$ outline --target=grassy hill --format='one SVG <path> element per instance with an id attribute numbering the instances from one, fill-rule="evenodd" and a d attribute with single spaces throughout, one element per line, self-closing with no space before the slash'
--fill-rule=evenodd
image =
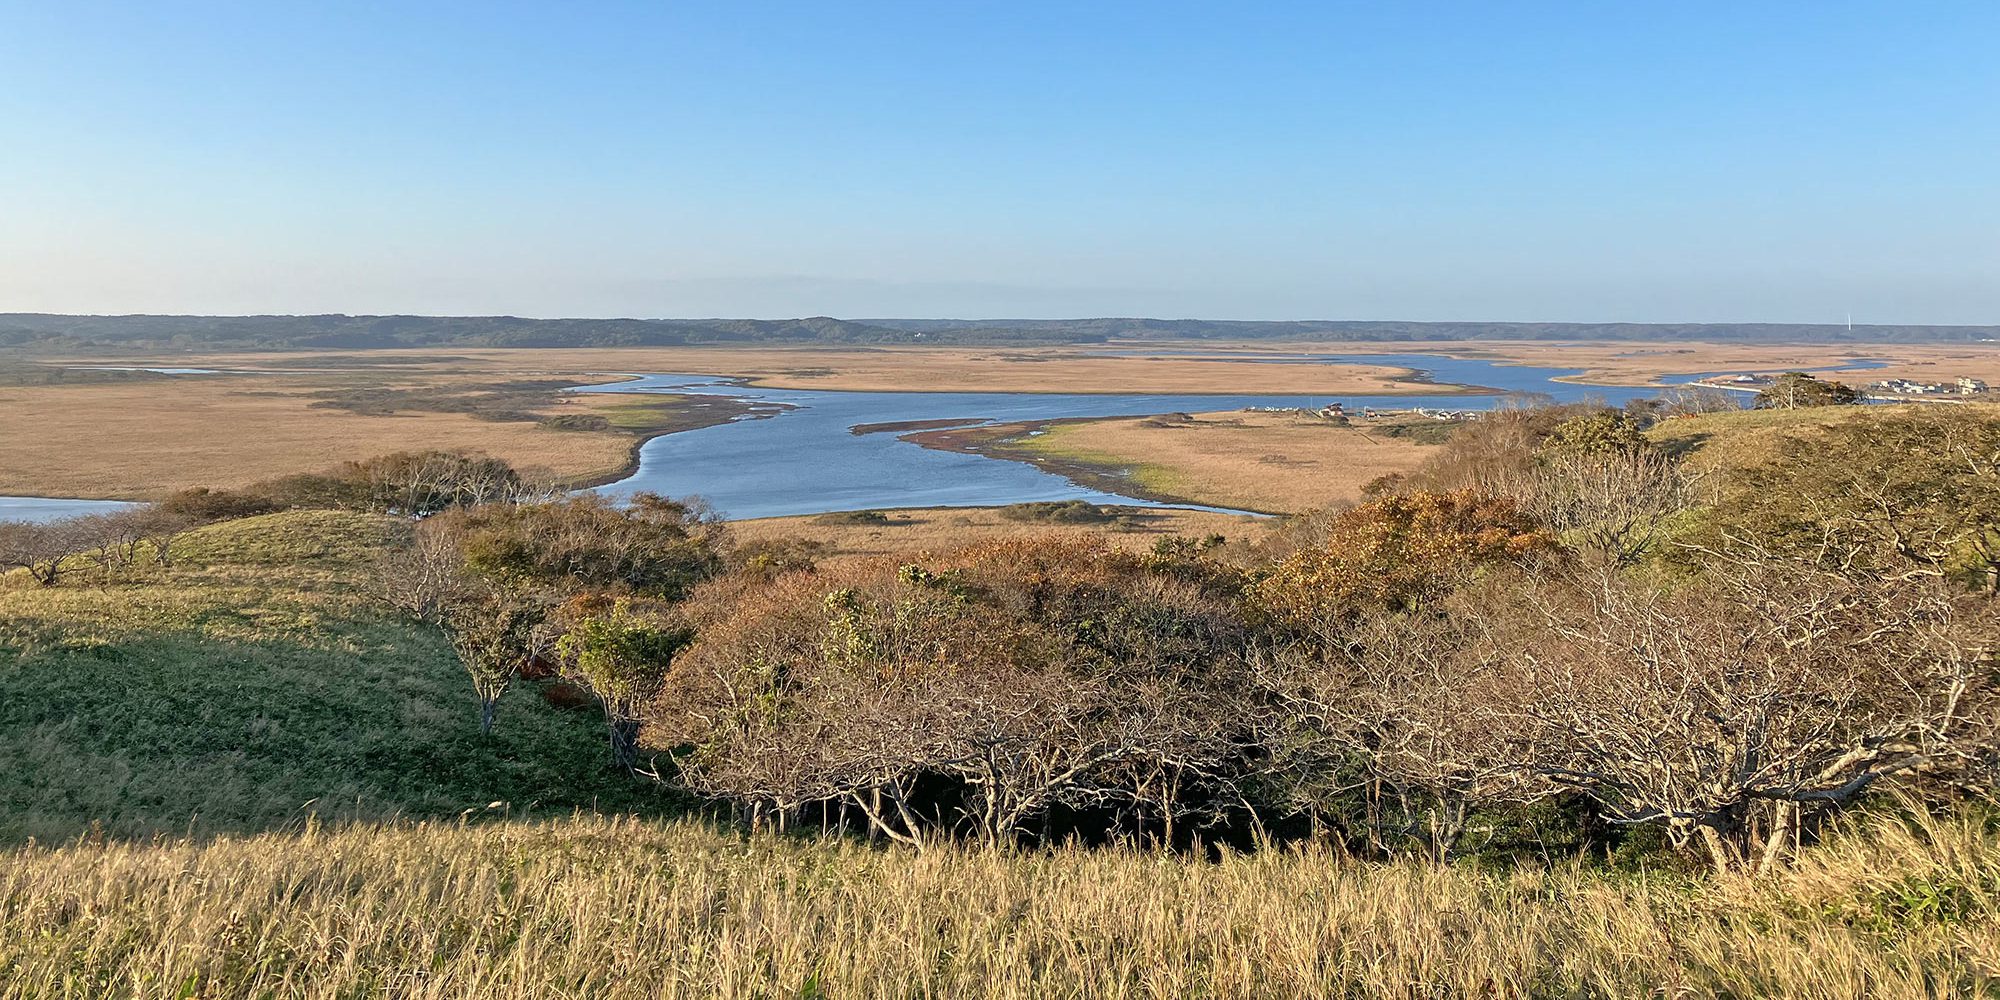
<path id="1" fill-rule="evenodd" d="M 370 515 L 318 511 L 280 514 L 214 525 L 179 542 L 177 566 L 135 582 L 39 588 L 18 574 L 0 580 L 0 775 L 0 841 L 66 840 L 93 829 L 108 834 L 252 832 L 294 825 L 310 814 L 329 818 L 456 817 L 467 810 L 563 813 L 579 807 L 657 813 L 672 808 L 672 799 L 610 770 L 596 710 L 552 708 L 526 683 L 507 694 L 493 738 L 479 738 L 469 684 L 441 636 L 378 614 L 358 585 L 359 572 L 397 525 Z"/>
<path id="2" fill-rule="evenodd" d="M 1637 868 L 1583 855 L 1499 863 L 1358 860 L 1327 844 L 1241 853 L 1165 853 L 1125 846 L 1016 850 L 935 841 L 921 852 L 806 829 L 753 831 L 688 812 L 687 803 L 611 769 L 597 710 L 554 707 L 521 682 L 504 698 L 494 736 L 480 738 L 468 684 L 441 636 L 383 615 L 362 585 L 377 551 L 408 529 L 402 521 L 356 513 L 304 511 L 219 523 L 183 538 L 172 566 L 97 585 L 83 568 L 58 588 L 0 576 L 0 999 L 465 997 L 1144 998 L 1680 997 L 1923 998 L 2000 995 L 2000 819 L 1973 807 L 1940 817 L 1887 799 L 1775 874 L 1699 876 L 1654 855 Z M 1723 461 L 1747 460 L 1754 436 L 1872 415 L 1858 410 L 1699 417 L 1655 431 Z"/>
<path id="3" fill-rule="evenodd" d="M 1915 415 L 1940 412 L 1935 408 L 1948 405 L 1950 413 L 1975 413 L 1987 419 L 2000 418 L 2000 403 L 1945 404 L 1933 403 L 1898 403 L 1860 406 L 1830 406 L 1789 409 L 1747 410 L 1707 414 L 1664 421 L 1647 432 L 1648 437 L 1670 453 L 1685 458 L 1689 471 L 1713 480 L 1735 471 L 1763 465 L 1777 459 L 1782 444 L 1789 439 L 1808 439 L 1827 428 L 1857 422 L 1897 420 Z"/>

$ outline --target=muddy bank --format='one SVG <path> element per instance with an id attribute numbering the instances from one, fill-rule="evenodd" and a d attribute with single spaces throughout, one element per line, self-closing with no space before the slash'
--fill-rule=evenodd
<path id="1" fill-rule="evenodd" d="M 987 417 L 911 420 L 855 424 L 848 429 L 850 433 L 856 436 L 877 433 L 899 433 L 962 427 L 990 423 L 992 418 Z"/>

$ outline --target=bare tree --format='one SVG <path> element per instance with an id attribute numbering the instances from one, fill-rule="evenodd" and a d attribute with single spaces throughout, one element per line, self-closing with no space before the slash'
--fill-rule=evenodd
<path id="1" fill-rule="evenodd" d="M 107 581 L 115 572 L 137 566 L 143 557 L 150 555 L 159 566 L 171 565 L 171 542 L 194 523 L 187 516 L 150 504 L 125 508 L 107 514 L 88 515 L 75 520 L 75 543 L 79 550 L 78 554 L 96 562 Z"/>
<path id="2" fill-rule="evenodd" d="M 0 522 L 0 568 L 24 568 L 36 582 L 43 586 L 52 586 L 57 583 L 69 561 L 90 546 L 95 532 L 88 516 L 34 523 L 14 521 Z"/>
<path id="3" fill-rule="evenodd" d="M 1106 552 L 1098 542 L 1034 540 L 975 547 L 904 565 L 886 559 L 761 580 L 722 580 L 695 595 L 688 610 L 700 638 L 677 658 L 645 722 L 649 745 L 690 749 L 678 759 L 681 780 L 697 791 L 784 813 L 806 806 L 854 812 L 878 835 L 919 845 L 930 836 L 960 833 L 999 843 L 1033 835 L 1040 822 L 1063 810 L 1106 809 L 1125 817 L 1158 821 L 1163 839 L 1177 835 L 1179 822 L 1212 816 L 1251 741 L 1250 714 L 1239 710 L 1246 634 L 1231 604 L 1199 584 L 1154 571 L 1145 559 Z"/>
<path id="4" fill-rule="evenodd" d="M 173 545 L 181 536 L 202 523 L 200 519 L 158 504 L 150 504 L 130 512 L 127 527 L 159 566 L 168 567 L 173 565 Z"/>
<path id="5" fill-rule="evenodd" d="M 1671 516 L 1691 505 L 1696 480 L 1676 459 L 1652 447 L 1591 453 L 1545 450 L 1533 473 L 1525 479 L 1523 507 L 1539 521 L 1554 530 L 1567 547 L 1583 555 L 1615 565 L 1631 565 L 1667 537 Z"/>
<path id="6" fill-rule="evenodd" d="M 1415 843 L 1428 858 L 1444 862 L 1459 848 L 1473 812 L 1498 806 L 1527 804 L 1550 794 L 1557 788 L 1524 764 L 1528 738 L 1517 715 L 1507 710 L 1516 693 L 1505 688 L 1517 678 L 1493 657 L 1462 608 L 1487 599 L 1499 588 L 1489 587 L 1411 613 L 1373 613 L 1345 625 L 1333 641 L 1312 654 L 1300 647 L 1279 653 L 1264 665 L 1277 703 L 1295 724 L 1281 743 L 1300 776 L 1320 786 L 1320 795 L 1363 792 L 1370 845 L 1389 852 L 1402 843 Z M 1345 772 L 1347 783 L 1325 784 L 1326 777 Z"/>
<path id="7" fill-rule="evenodd" d="M 1615 823 L 1660 823 L 1676 845 L 1700 845 L 1718 870 L 1780 864 L 1816 814 L 1847 804 L 1883 780 L 1947 767 L 1985 751 L 1974 720 L 1995 710 L 1989 644 L 1999 620 L 1992 604 L 1930 584 L 1893 584 L 1771 566 L 1740 566 L 1683 591 L 1661 593 L 1603 574 L 1567 583 L 1525 585 L 1518 608 L 1495 608 L 1480 623 L 1501 661 L 1515 672 L 1508 711 L 1517 711 L 1533 738 L 1526 759 L 1541 774 L 1593 796 Z"/>
<path id="8" fill-rule="evenodd" d="M 1662 395 L 1662 412 L 1669 417 L 1687 417 L 1718 413 L 1736 412 L 1742 410 L 1744 400 L 1730 390 L 1696 383 L 1669 388 Z"/>

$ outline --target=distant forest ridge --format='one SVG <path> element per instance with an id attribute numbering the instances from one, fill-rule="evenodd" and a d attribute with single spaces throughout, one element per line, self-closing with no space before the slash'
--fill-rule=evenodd
<path id="1" fill-rule="evenodd" d="M 1061 320 L 842 319 L 818 317 L 784 320 L 714 319 L 536 319 L 505 316 L 461 317 L 316 315 L 308 316 L 81 316 L 0 312 L 0 347 L 36 350 L 286 350 L 442 347 L 557 348 L 709 344 L 830 345 L 921 344 L 1014 345 L 1088 344 L 1119 340 L 1477 341 L 1494 340 L 1793 342 L 1964 342 L 2000 339 L 2000 326 L 1791 324 L 1729 324 L 1165 320 L 1134 317 Z"/>

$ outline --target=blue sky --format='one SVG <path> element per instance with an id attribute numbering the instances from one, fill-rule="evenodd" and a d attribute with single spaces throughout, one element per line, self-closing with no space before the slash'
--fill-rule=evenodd
<path id="1" fill-rule="evenodd" d="M 1912 2 L 836 3 L 0 3 L 0 311 L 516 313 L 525 315 L 1350 318 L 1863 322 L 2000 323 L 2000 2 Z"/>

